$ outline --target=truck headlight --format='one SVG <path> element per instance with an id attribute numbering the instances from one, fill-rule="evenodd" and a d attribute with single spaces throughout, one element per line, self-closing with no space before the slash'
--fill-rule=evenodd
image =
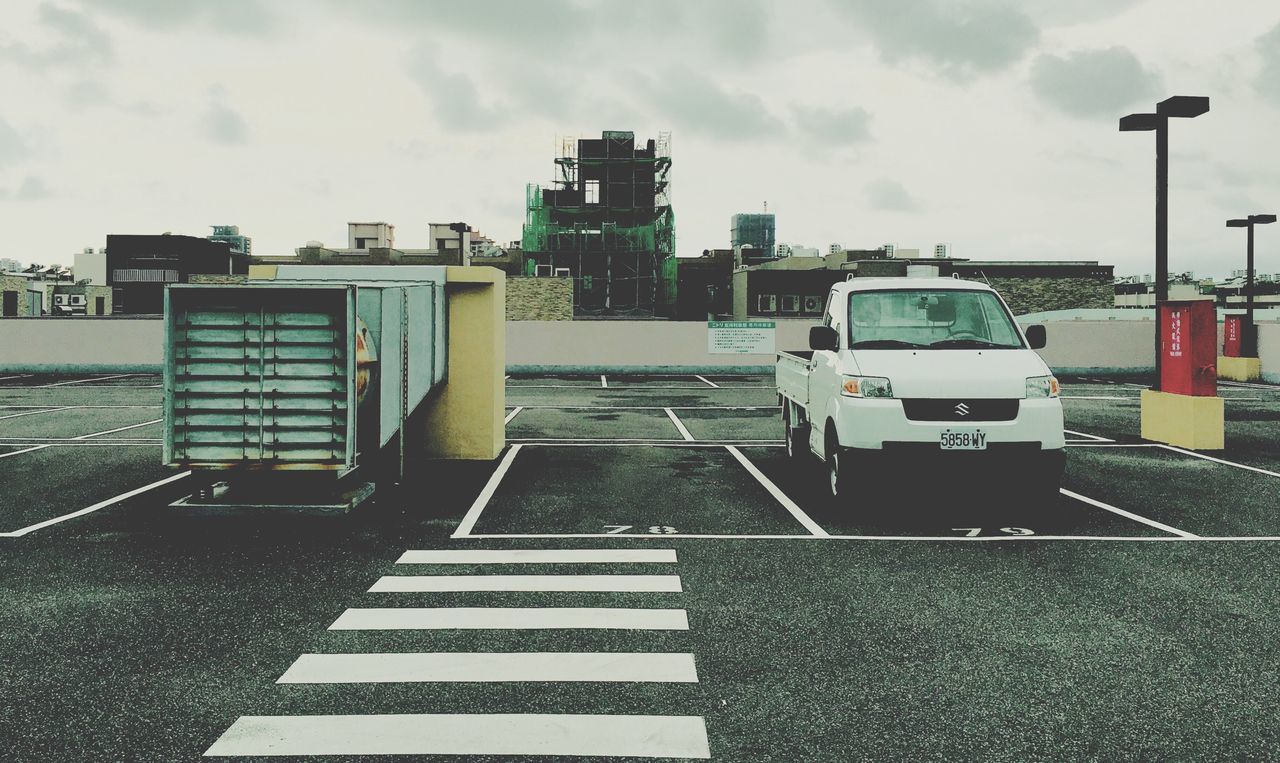
<path id="1" fill-rule="evenodd" d="M 843 381 L 841 393 L 845 396 L 867 398 L 892 398 L 893 394 L 889 379 L 881 377 L 846 376 Z"/>
<path id="2" fill-rule="evenodd" d="M 1026 380 L 1026 398 L 1057 398 L 1059 395 L 1059 382 L 1054 376 L 1040 376 L 1038 377 L 1028 377 Z"/>

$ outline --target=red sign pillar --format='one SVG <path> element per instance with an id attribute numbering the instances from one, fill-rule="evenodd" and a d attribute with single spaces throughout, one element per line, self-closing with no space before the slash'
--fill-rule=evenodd
<path id="1" fill-rule="evenodd" d="M 1244 316 L 1230 315 L 1224 318 L 1224 332 L 1223 357 L 1242 357 L 1244 329 Z"/>
<path id="2" fill-rule="evenodd" d="M 1161 392 L 1191 396 L 1216 396 L 1216 308 L 1211 300 L 1166 301 L 1159 305 L 1161 332 Z"/>

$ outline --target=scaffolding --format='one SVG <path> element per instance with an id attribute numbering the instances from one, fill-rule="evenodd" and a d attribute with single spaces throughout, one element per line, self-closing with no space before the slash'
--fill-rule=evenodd
<path id="1" fill-rule="evenodd" d="M 665 132 L 638 148 L 632 132 L 604 131 L 600 139 L 560 139 L 555 163 L 557 176 L 549 188 L 530 183 L 526 189 L 526 221 L 521 235 L 528 275 L 568 273 L 574 282 L 574 313 L 581 315 L 668 315 L 675 300 L 674 217 L 670 199 L 670 134 Z"/>

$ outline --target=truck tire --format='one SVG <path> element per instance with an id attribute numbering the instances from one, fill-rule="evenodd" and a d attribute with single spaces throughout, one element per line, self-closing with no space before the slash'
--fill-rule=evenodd
<path id="1" fill-rule="evenodd" d="M 806 424 L 793 427 L 791 422 L 790 405 L 784 408 L 783 420 L 787 459 L 794 462 L 800 461 L 809 450 L 808 440 L 809 436 L 809 428 Z"/>
<path id="2" fill-rule="evenodd" d="M 841 448 L 832 433 L 834 423 L 828 422 L 825 451 L 825 462 L 827 474 L 827 490 L 828 498 L 834 506 L 842 506 L 849 503 L 852 497 L 853 469 L 848 456 L 848 452 Z"/>

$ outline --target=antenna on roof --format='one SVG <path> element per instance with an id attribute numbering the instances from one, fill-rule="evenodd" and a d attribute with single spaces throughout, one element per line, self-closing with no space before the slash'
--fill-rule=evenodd
<path id="1" fill-rule="evenodd" d="M 767 205 L 767 199 L 763 204 L 763 209 L 764 213 L 767 213 L 768 206 Z"/>

